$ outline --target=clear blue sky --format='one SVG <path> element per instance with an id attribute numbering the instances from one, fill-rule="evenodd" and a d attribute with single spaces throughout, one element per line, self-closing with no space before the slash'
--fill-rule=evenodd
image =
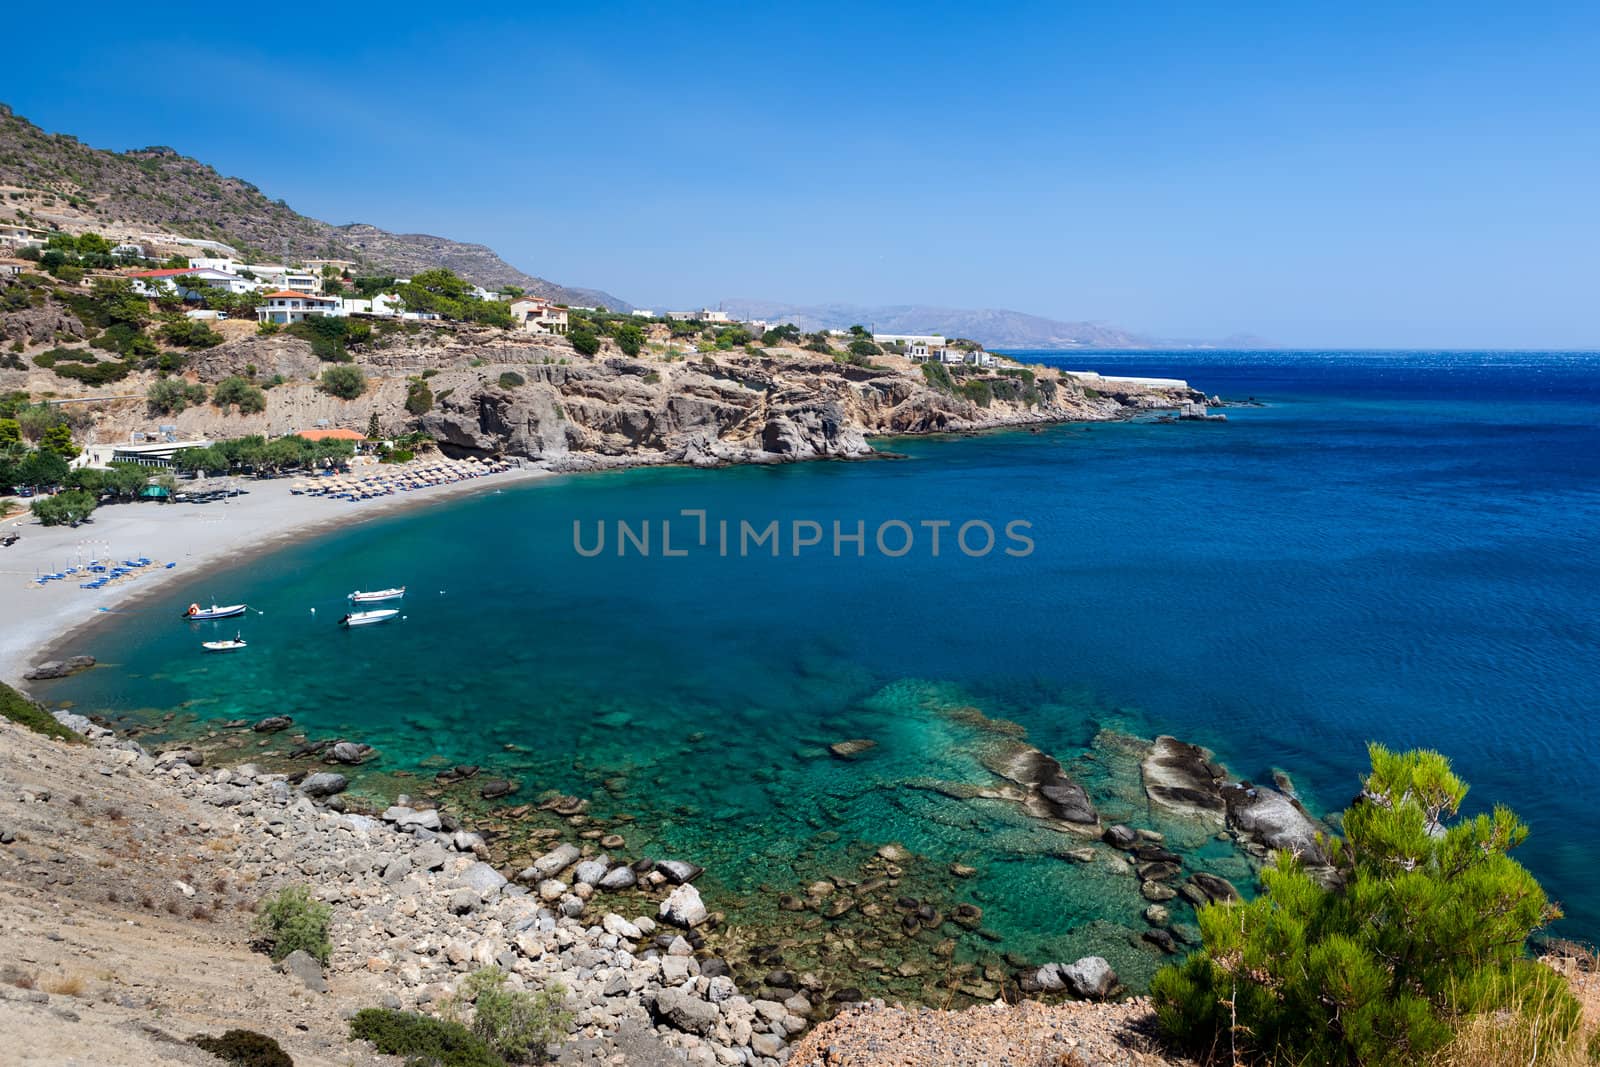
<path id="1" fill-rule="evenodd" d="M 308 215 L 486 242 L 522 269 L 565 283 L 598 286 L 646 307 L 684 306 L 731 297 L 1005 307 L 1172 336 L 1213 337 L 1246 330 L 1299 346 L 1600 346 L 1600 63 L 1600 8 L 1592 4 L 1025 4 L 649 5 L 204 5 L 90 5 L 64 9 L 31 3 L 6 14 L 9 39 L 38 45 L 7 49 L 0 96 L 32 121 L 106 148 L 167 144 L 250 181 Z"/>

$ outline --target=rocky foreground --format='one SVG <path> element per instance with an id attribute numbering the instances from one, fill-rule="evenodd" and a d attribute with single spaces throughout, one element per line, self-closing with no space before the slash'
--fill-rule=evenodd
<path id="1" fill-rule="evenodd" d="M 268 1033 L 302 1064 L 389 1062 L 345 1038 L 343 1018 L 364 1007 L 436 1008 L 468 972 L 495 965 L 529 988 L 565 987 L 576 1030 L 559 1051 L 560 1063 L 717 1064 L 771 1067 L 793 1060 L 791 1043 L 823 1016 L 817 979 L 795 975 L 782 999 L 745 995 L 705 947 L 699 930 L 714 918 L 692 883 L 699 869 L 680 860 L 622 866 L 559 844 L 510 880 L 486 862 L 482 838 L 431 809 L 395 805 L 378 818 L 332 810 L 318 802 L 343 788 L 334 771 L 307 775 L 298 782 L 254 767 L 211 768 L 190 749 L 153 754 L 76 716 L 65 716 L 92 744 L 70 747 L 0 723 L 0 888 L 9 900 L 0 929 L 0 1026 L 37 1037 L 21 1054 L 22 1063 L 214 1062 L 182 1041 L 237 1026 Z M 305 956 L 278 970 L 248 947 L 254 901 L 292 883 L 304 883 L 333 907 L 332 958 L 325 973 Z M 1123 1032 L 1131 1016 L 1127 1007 L 1084 1007 L 1046 1026 L 1090 1049 L 1101 1036 Z M 906 1063 L 979 1063 L 963 1054 Z M 1017 1020 L 1031 1033 L 1037 1022 L 1030 1007 Z M 815 1062 L 888 1062 L 857 1057 Z M 1068 985 L 1095 978 L 1062 974 Z"/>

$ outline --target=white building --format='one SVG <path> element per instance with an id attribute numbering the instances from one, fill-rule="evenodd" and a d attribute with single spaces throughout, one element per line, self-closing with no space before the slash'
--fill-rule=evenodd
<path id="1" fill-rule="evenodd" d="M 929 350 L 946 348 L 948 342 L 943 335 L 924 335 L 877 333 L 872 333 L 872 340 L 879 345 L 888 346 L 905 345 L 908 349 L 914 345 L 919 345 Z"/>
<path id="2" fill-rule="evenodd" d="M 630 314 L 635 317 L 646 318 L 655 318 L 655 313 L 649 309 L 635 308 Z"/>
<path id="3" fill-rule="evenodd" d="M 569 325 L 568 310 L 552 304 L 542 299 L 533 297 L 520 297 L 509 303 L 514 326 L 528 333 L 563 335 L 567 333 Z"/>
<path id="4" fill-rule="evenodd" d="M 264 323 L 269 322 L 284 325 L 300 322 L 310 317 L 338 316 L 344 313 L 339 299 L 332 297 L 327 297 L 290 290 L 282 290 L 265 294 L 265 304 L 256 308 L 258 321 Z"/>
<path id="5" fill-rule="evenodd" d="M 148 296 L 153 296 L 159 293 L 177 293 L 183 296 L 199 292 L 199 287 L 220 289 L 233 293 L 247 293 L 256 291 L 259 287 L 257 283 L 231 272 L 210 267 L 192 268 L 182 269 L 165 269 L 134 272 L 131 277 L 135 291 Z M 196 283 L 195 285 L 179 285 L 179 279 Z"/>
<path id="6" fill-rule="evenodd" d="M 706 308 L 691 311 L 667 312 L 667 318 L 674 321 L 699 321 L 708 323 L 729 324 L 735 321 L 727 312 Z"/>

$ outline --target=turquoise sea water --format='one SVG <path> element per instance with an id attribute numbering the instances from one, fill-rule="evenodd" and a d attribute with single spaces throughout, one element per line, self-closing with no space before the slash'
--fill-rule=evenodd
<path id="1" fill-rule="evenodd" d="M 1039 960 L 1099 950 L 1136 980 L 1160 960 L 1125 931 L 1142 929 L 1137 882 L 1106 864 L 1074 865 L 1059 854 L 1084 843 L 1043 829 L 1005 802 L 954 800 L 930 783 L 994 784 L 979 762 L 994 736 L 954 708 L 1014 722 L 1088 784 L 1106 815 L 1153 826 L 1119 735 L 1166 732 L 1211 747 L 1240 776 L 1288 770 L 1313 809 L 1338 810 L 1355 791 L 1368 739 L 1443 749 L 1473 786 L 1469 804 L 1509 803 L 1533 825 L 1523 857 L 1567 909 L 1566 933 L 1600 936 L 1600 898 L 1591 887 L 1600 830 L 1591 802 L 1600 735 L 1600 358 L 1560 354 L 1144 353 L 1061 358 L 1110 373 L 1175 375 L 1228 398 L 1258 397 L 1267 406 L 1230 409 L 1228 424 L 1116 424 L 884 442 L 905 459 L 711 471 L 659 470 L 567 477 L 373 522 L 212 574 L 94 635 L 89 651 L 114 666 L 59 683 L 46 694 L 92 711 L 190 712 L 206 720 L 288 713 L 316 737 L 341 732 L 378 746 L 387 768 L 478 762 L 519 776 L 528 795 L 548 787 L 591 797 L 596 815 L 630 813 L 629 852 L 681 855 L 706 865 L 722 905 L 755 921 L 773 898 L 893 840 L 926 857 L 929 871 L 959 860 L 980 872 L 939 891 L 980 905 L 997 942 L 961 937 L 957 959 L 1005 950 Z M 1028 521 L 1033 554 L 965 556 L 946 539 L 934 558 L 923 520 Z M 207 659 L 178 609 L 210 600 L 250 602 L 246 655 Z M 334 627 L 348 589 L 407 583 L 403 622 L 348 633 Z M 598 558 L 575 552 L 572 525 L 653 522 L 652 556 L 617 556 L 614 525 Z M 717 553 L 717 520 L 782 523 L 784 555 Z M 1232 848 L 1166 824 L 1192 865 L 1249 881 Z M 909 523 L 919 540 L 903 558 L 881 555 L 871 532 L 890 519 Z M 867 528 L 866 556 L 831 554 L 833 521 Z M 879 746 L 851 764 L 828 758 L 818 746 L 858 736 Z M 789 555 L 793 520 L 823 523 L 825 544 Z M 680 557 L 661 556 L 660 522 L 671 519 Z M 697 546 L 698 524 L 680 509 L 707 511 L 710 546 Z"/>

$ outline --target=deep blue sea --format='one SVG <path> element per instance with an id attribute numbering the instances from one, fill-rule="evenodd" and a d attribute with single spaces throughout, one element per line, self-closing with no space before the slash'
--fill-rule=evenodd
<path id="1" fill-rule="evenodd" d="M 90 652 L 117 667 L 76 677 L 48 692 L 88 710 L 185 711 L 205 719 L 289 713 L 314 736 L 343 731 L 380 747 L 389 768 L 473 761 L 515 773 L 531 792 L 553 787 L 592 798 L 596 814 L 631 814 L 630 851 L 680 854 L 709 866 L 714 905 L 757 916 L 766 899 L 894 840 L 940 867 L 959 860 L 980 871 L 947 891 L 981 905 L 998 942 L 962 941 L 957 958 L 1009 949 L 1038 960 L 1100 950 L 1136 980 L 1160 960 L 1126 931 L 1140 929 L 1137 881 L 1061 859 L 1062 841 L 1000 802 L 957 800 L 929 783 L 993 784 L 977 758 L 989 740 L 962 707 L 1014 722 L 1088 784 L 1107 816 L 1160 825 L 1144 808 L 1122 737 L 1169 733 L 1210 747 L 1239 776 L 1288 771 L 1314 810 L 1338 810 L 1355 793 L 1368 741 L 1441 749 L 1473 787 L 1468 806 L 1509 803 L 1533 828 L 1521 856 L 1567 910 L 1564 932 L 1600 937 L 1600 823 L 1593 804 L 1600 750 L 1600 356 L 1538 353 L 1088 353 L 1026 357 L 1109 373 L 1181 376 L 1206 392 L 1265 405 L 1229 408 L 1227 424 L 1136 422 L 883 442 L 905 459 L 709 471 L 653 470 L 567 477 L 377 520 L 208 576 L 93 636 Z M 207 659 L 174 613 L 191 600 L 251 603 L 248 655 Z M 342 633 L 333 624 L 351 587 L 409 585 L 400 624 Z M 592 546 L 597 522 L 653 523 L 652 555 L 616 555 L 615 526 L 597 558 L 574 551 L 574 521 Z M 1242 860 L 1203 835 L 1182 842 L 1193 862 L 1249 882 Z M 740 519 L 758 528 L 779 519 L 783 555 L 737 553 Z M 1000 537 L 989 554 L 969 557 L 951 542 L 957 525 L 987 521 Z M 878 552 L 872 532 L 899 519 L 917 539 L 899 558 Z M 865 556 L 832 554 L 833 521 L 868 530 Z M 879 744 L 855 763 L 829 759 L 819 746 L 857 736 Z M 820 522 L 825 542 L 792 555 L 793 521 Z M 1027 521 L 1032 554 L 1005 556 L 1004 524 Z M 949 519 L 937 558 L 922 523 Z M 687 556 L 661 555 L 661 521 Z M 729 554 L 718 552 L 718 520 L 733 523 Z"/>

